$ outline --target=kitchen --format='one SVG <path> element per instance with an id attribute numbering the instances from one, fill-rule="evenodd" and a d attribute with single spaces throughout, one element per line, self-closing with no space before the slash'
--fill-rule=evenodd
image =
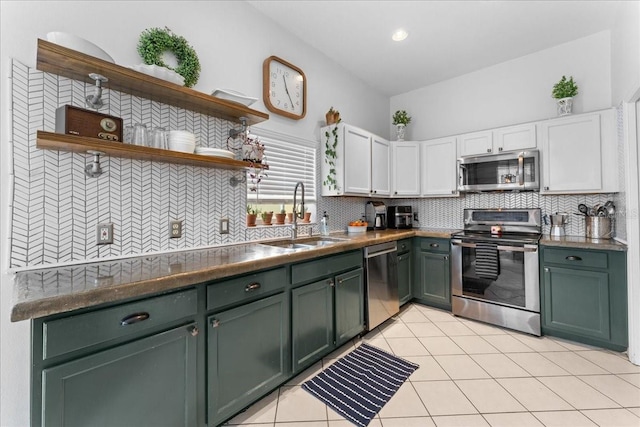
<path id="1" fill-rule="evenodd" d="M 393 111 L 406 108 L 414 117 L 407 139 L 427 139 L 555 117 L 555 107 L 549 95 L 549 86 L 563 73 L 579 75 L 582 91 L 575 111 L 590 112 L 617 106 L 639 87 L 637 57 L 637 3 L 622 3 L 611 29 L 414 91 L 392 96 L 378 92 L 275 24 L 248 4 L 235 2 L 185 3 L 175 6 L 165 3 L 133 2 L 116 18 L 117 32 L 95 31 L 95 3 L 2 2 L 2 121 L 3 137 L 2 194 L 3 206 L 10 206 L 9 132 L 11 128 L 9 100 L 12 58 L 32 68 L 36 57 L 36 39 L 53 30 L 67 31 L 87 38 L 111 53 L 119 64 L 135 64 L 140 61 L 134 45 L 141 31 L 152 26 L 167 26 L 193 43 L 200 56 L 203 72 L 197 88 L 207 93 L 217 86 L 235 88 L 249 94 L 261 94 L 261 62 L 270 55 L 279 55 L 304 68 L 310 82 L 307 118 L 296 122 L 272 114 L 264 126 L 270 131 L 293 135 L 305 141 L 319 141 L 319 127 L 329 106 L 339 106 L 345 121 L 380 135 L 393 135 L 389 119 Z M 7 274 L 10 213 L 6 207 L 2 211 L 3 272 L 2 281 L 2 425 L 27 425 L 29 414 L 29 322 L 10 323 L 9 318 L 13 293 L 11 275 Z M 461 198 L 412 199 L 410 203 L 419 214 L 420 225 L 437 228 L 461 228 L 463 207 L 518 207 L 523 197 L 528 207 L 546 207 L 545 212 L 574 209 L 584 198 L 570 195 L 566 207 L 561 196 L 541 196 L 536 193 L 472 195 Z M 318 204 L 329 213 L 333 228 L 353 218 L 360 218 L 365 200 L 331 198 Z M 423 100 L 452 99 L 465 99 L 448 108 L 437 102 Z M 634 252 L 631 244 L 638 235 L 628 228 L 629 258 Z M 197 34 L 192 28 L 208 28 L 207 35 Z M 104 2 L 99 5 L 121 8 L 121 4 Z M 225 194 L 214 193 L 220 203 L 225 202 Z M 236 235 L 232 241 L 243 240 L 245 235 Z M 514 103 L 514 96 L 528 101 Z M 87 259 L 95 248 L 87 247 Z M 630 311 L 630 333 L 634 330 Z M 244 205 L 234 208 L 242 213 Z M 583 230 L 570 228 L 576 234 Z M 499 90 L 507 85 L 510 91 Z"/>

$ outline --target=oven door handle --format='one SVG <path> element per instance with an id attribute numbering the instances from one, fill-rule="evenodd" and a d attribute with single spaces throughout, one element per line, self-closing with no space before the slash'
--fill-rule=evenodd
<path id="1" fill-rule="evenodd" d="M 501 251 L 524 252 L 537 252 L 539 246 L 535 245 L 525 245 L 524 247 L 510 246 L 497 245 L 497 250 Z M 470 248 L 476 248 L 476 244 L 474 243 L 463 242 L 458 240 L 452 240 L 451 243 L 452 245 Z"/>

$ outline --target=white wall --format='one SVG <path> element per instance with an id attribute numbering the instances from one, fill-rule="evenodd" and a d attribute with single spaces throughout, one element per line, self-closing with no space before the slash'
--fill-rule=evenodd
<path id="1" fill-rule="evenodd" d="M 611 32 L 612 92 L 612 105 L 616 106 L 623 101 L 628 101 L 630 95 L 640 88 L 640 1 L 623 2 L 618 9 L 614 26 Z"/>
<path id="2" fill-rule="evenodd" d="M 611 107 L 611 88 L 610 33 L 605 31 L 458 77 L 390 98 L 390 114 L 399 109 L 405 109 L 414 118 L 407 129 L 406 140 L 421 140 L 548 118 L 557 116 L 554 100 L 551 96 L 552 86 L 564 75 L 573 76 L 579 87 L 579 94 L 574 100 L 574 112 L 585 112 Z"/>
<path id="3" fill-rule="evenodd" d="M 207 93 L 216 88 L 230 88 L 262 99 L 262 61 L 270 55 L 279 56 L 301 67 L 308 78 L 307 117 L 299 122 L 272 115 L 261 127 L 310 140 L 319 140 L 318 132 L 326 111 L 332 106 L 340 110 L 344 120 L 379 134 L 387 133 L 388 98 L 354 77 L 328 58 L 296 39 L 244 2 L 232 1 L 201 2 L 129 2 L 103 1 L 99 2 L 41 1 L 16 2 L 3 0 L 0 4 L 0 51 L 2 68 L 0 72 L 0 90 L 2 94 L 0 109 L 0 177 L 0 246 L 1 250 L 0 297 L 0 426 L 25 426 L 29 424 L 29 392 L 30 322 L 10 323 L 9 318 L 13 290 L 10 275 L 6 274 L 8 263 L 10 168 L 10 57 L 35 68 L 37 38 L 45 38 L 48 31 L 62 31 L 72 33 L 91 41 L 106 50 L 120 66 L 141 63 L 136 50 L 139 35 L 146 28 L 167 26 L 177 34 L 184 36 L 198 53 L 202 68 L 200 79 L 194 89 Z M 260 99 L 251 108 L 267 112 Z M 107 13 L 113 17 L 114 28 L 107 29 Z"/>

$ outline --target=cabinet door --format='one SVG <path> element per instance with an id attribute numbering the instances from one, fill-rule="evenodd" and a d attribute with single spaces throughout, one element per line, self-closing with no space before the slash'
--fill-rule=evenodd
<path id="1" fill-rule="evenodd" d="M 392 144 L 393 172 L 392 186 L 393 190 L 393 196 L 420 196 L 420 167 L 419 144 L 416 142 L 395 142 Z"/>
<path id="2" fill-rule="evenodd" d="M 390 158 L 390 143 L 387 141 L 374 135 L 371 140 L 371 171 L 372 193 L 378 196 L 384 195 L 388 196 L 390 193 Z"/>
<path id="3" fill-rule="evenodd" d="M 293 371 L 298 372 L 312 363 L 334 348 L 333 307 L 333 290 L 334 284 L 333 279 L 326 279 L 291 290 L 292 323 Z"/>
<path id="4" fill-rule="evenodd" d="M 364 194 L 369 195 L 371 188 L 371 146 L 370 141 L 372 135 L 355 127 L 345 126 L 344 141 L 344 190 L 345 194 Z"/>
<path id="5" fill-rule="evenodd" d="M 492 153 L 493 149 L 493 135 L 492 131 L 481 131 L 458 136 L 460 156 L 467 156 L 480 155 Z"/>
<path id="6" fill-rule="evenodd" d="M 66 363 L 45 369 L 42 373 L 43 413 L 43 426 L 87 427 L 140 426 L 196 426 L 196 341 L 192 324 L 161 333 Z"/>
<path id="7" fill-rule="evenodd" d="M 421 158 L 422 196 L 458 196 L 457 185 L 456 138 L 444 138 L 442 139 L 427 141 L 421 143 Z"/>
<path id="8" fill-rule="evenodd" d="M 536 127 L 534 123 L 519 125 L 496 129 L 494 132 L 494 144 L 498 152 L 516 151 L 530 149 L 535 149 L 537 145 L 536 138 Z"/>
<path id="9" fill-rule="evenodd" d="M 339 346 L 357 335 L 364 330 L 364 284 L 363 269 L 358 269 L 335 277 L 335 324 L 336 346 Z"/>
<path id="10" fill-rule="evenodd" d="M 285 294 L 281 293 L 270 297 L 210 316 L 208 320 L 208 371 L 209 425 L 216 425 L 240 410 L 261 395 L 265 394 L 285 380 L 289 375 L 289 319 Z"/>
<path id="11" fill-rule="evenodd" d="M 418 253 L 418 269 L 414 286 L 415 291 L 414 296 L 419 299 L 430 305 L 445 309 L 451 309 L 450 269 L 449 253 L 439 253 L 420 251 Z"/>
<path id="12" fill-rule="evenodd" d="M 545 265 L 543 273 L 544 280 L 543 289 L 543 327 L 588 337 L 606 340 L 610 339 L 610 325 L 609 276 L 607 272 L 572 269 Z"/>
<path id="13" fill-rule="evenodd" d="M 411 251 L 398 255 L 398 285 L 400 306 L 412 299 L 412 275 L 411 271 L 412 261 L 411 262 L 412 255 Z"/>
<path id="14" fill-rule="evenodd" d="M 543 155 L 543 181 L 541 185 L 541 193 L 563 193 L 600 191 L 602 187 L 600 120 L 600 114 L 587 114 L 584 115 L 552 120 L 541 124 Z"/>

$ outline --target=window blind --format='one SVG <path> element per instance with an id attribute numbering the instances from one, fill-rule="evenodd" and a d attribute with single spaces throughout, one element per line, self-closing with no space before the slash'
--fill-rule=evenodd
<path id="1" fill-rule="evenodd" d="M 267 177 L 263 178 L 259 184 L 257 192 L 247 190 L 248 201 L 264 203 L 292 203 L 294 189 L 297 182 L 303 182 L 305 189 L 305 201 L 316 201 L 316 146 L 306 141 L 300 142 L 285 141 L 283 136 L 279 137 L 271 134 L 267 136 L 263 133 L 255 131 L 251 132 L 258 136 L 265 147 L 265 156 L 270 169 L 266 171 Z M 298 200 L 301 196 L 300 190 L 298 191 Z"/>

